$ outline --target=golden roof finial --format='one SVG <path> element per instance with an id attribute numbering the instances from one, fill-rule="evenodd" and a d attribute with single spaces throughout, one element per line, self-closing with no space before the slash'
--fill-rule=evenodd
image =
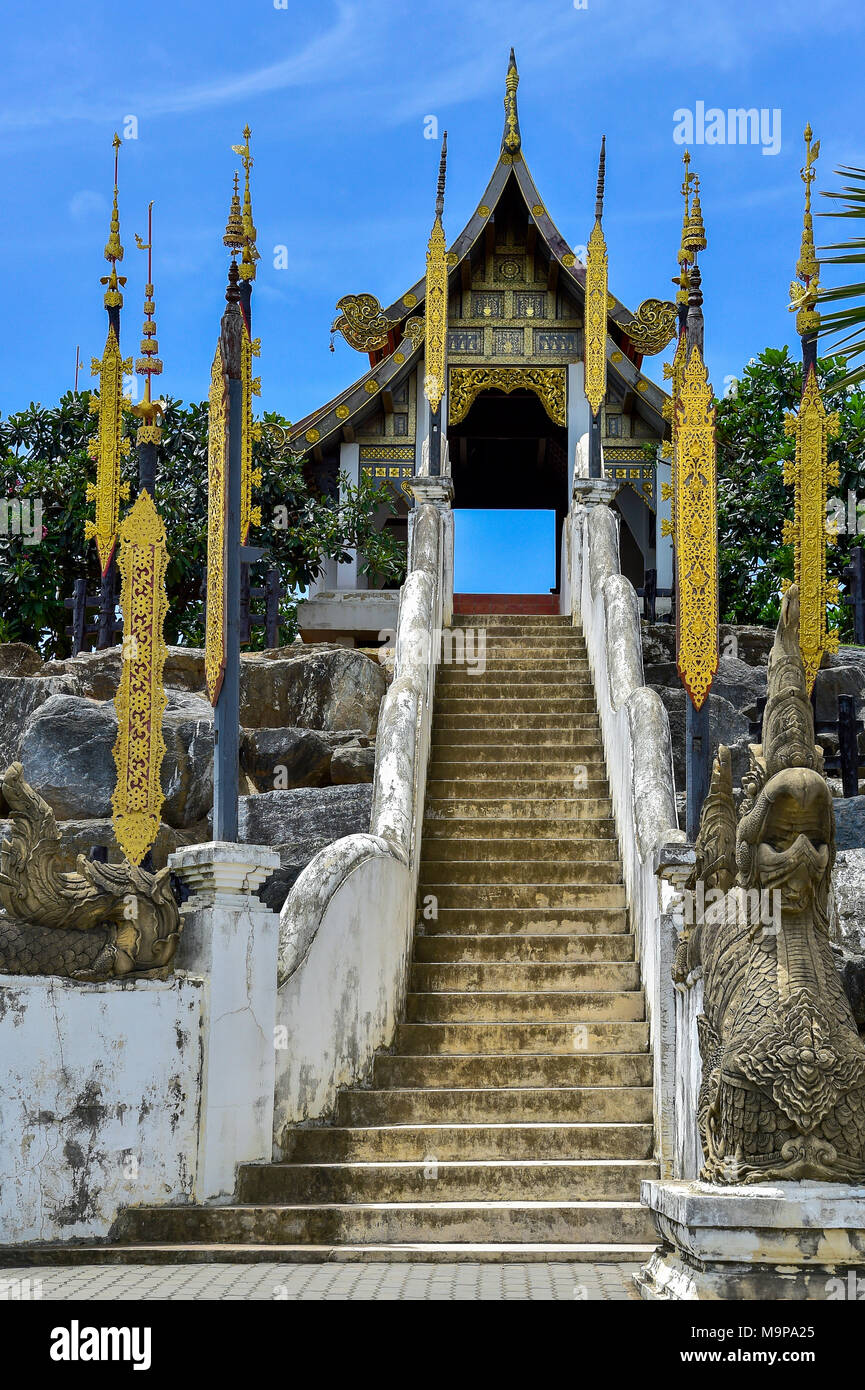
<path id="1" fill-rule="evenodd" d="M 112 142 L 115 153 L 114 166 L 114 180 L 113 203 L 109 238 L 106 244 L 104 253 L 105 259 L 112 263 L 123 259 L 124 250 L 120 242 L 119 229 L 118 196 L 118 153 L 121 143 L 116 131 Z"/>
<path id="2" fill-rule="evenodd" d="M 817 141 L 812 144 L 813 133 L 809 123 L 804 130 L 806 149 L 806 163 L 799 173 L 806 188 L 802 235 L 796 273 L 802 283 L 791 282 L 789 311 L 797 313 L 796 325 L 798 334 L 803 337 L 814 333 L 819 329 L 820 315 L 816 308 L 819 291 L 819 265 L 814 244 L 811 204 L 811 185 L 817 175 L 813 167 L 819 155 L 821 142 Z"/>
<path id="3" fill-rule="evenodd" d="M 151 377 L 162 373 L 163 364 L 158 355 L 157 325 L 153 316 L 155 312 L 154 287 L 152 280 L 152 213 L 153 201 L 148 204 L 148 238 L 146 243 L 135 233 L 136 246 L 148 252 L 147 282 L 145 286 L 144 312 L 146 317 L 142 329 L 141 351 L 143 356 L 135 362 L 136 373 L 146 378 L 144 402 L 133 410 L 149 424 L 154 424 L 161 407 L 151 399 Z"/>
<path id="4" fill-rule="evenodd" d="M 519 152 L 521 145 L 517 104 L 517 93 L 519 78 L 513 46 L 510 51 L 509 65 L 506 80 L 506 88 L 504 100 L 505 118 L 505 124 L 502 143 L 502 153 L 506 153 L 512 156 Z"/>
<path id="5" fill-rule="evenodd" d="M 245 240 L 245 235 L 239 195 L 239 174 L 235 170 L 234 177 L 234 187 L 230 206 L 230 210 L 223 240 L 225 246 L 231 249 L 232 259 L 236 258 L 237 251 L 243 247 Z"/>
<path id="6" fill-rule="evenodd" d="M 257 231 L 253 221 L 250 185 L 250 171 L 254 161 L 250 153 L 249 144 L 251 133 L 248 123 L 243 130 L 244 144 L 232 146 L 232 151 L 241 156 L 245 177 L 242 221 L 243 225 L 244 239 L 240 277 L 245 280 L 255 280 L 255 261 L 260 258 L 256 246 Z"/>
<path id="7" fill-rule="evenodd" d="M 690 252 L 690 262 L 695 263 L 699 252 L 705 249 L 707 244 L 700 200 L 700 181 L 699 174 L 694 174 L 694 195 L 691 207 L 687 230 L 683 242 L 684 247 Z"/>
<path id="8" fill-rule="evenodd" d="M 691 155 L 686 148 L 683 155 L 684 177 L 680 190 L 684 199 L 684 206 L 681 242 L 677 258 L 680 268 L 680 274 L 672 281 L 679 286 L 676 297 L 677 304 L 687 304 L 689 293 L 689 269 L 691 258 L 688 241 L 691 224 L 691 209 L 690 204 L 691 186 L 697 176 L 690 172 Z"/>

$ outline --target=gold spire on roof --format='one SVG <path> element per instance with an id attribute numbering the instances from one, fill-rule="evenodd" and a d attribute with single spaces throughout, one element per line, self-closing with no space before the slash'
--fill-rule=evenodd
<path id="1" fill-rule="evenodd" d="M 506 80 L 506 88 L 504 100 L 505 122 L 502 144 L 502 152 L 512 156 L 519 152 L 521 145 L 521 140 L 517 104 L 517 93 L 519 78 L 513 46 L 510 51 L 509 65 Z"/>
<path id="2" fill-rule="evenodd" d="M 143 403 L 132 407 L 132 412 L 143 421 L 137 432 L 138 443 L 159 443 L 161 438 L 158 420 L 162 413 L 162 403 L 152 401 L 151 378 L 162 373 L 163 364 L 158 355 L 157 325 L 153 316 L 155 312 L 154 287 L 152 280 L 152 200 L 148 206 L 148 239 L 145 243 L 136 232 L 135 239 L 137 247 L 148 252 L 147 282 L 145 286 L 144 315 L 140 348 L 143 356 L 135 361 L 136 373 L 145 377 L 145 393 Z"/>
<path id="3" fill-rule="evenodd" d="M 817 141 L 812 144 L 813 133 L 809 123 L 804 132 L 806 147 L 806 163 L 800 172 L 805 188 L 805 203 L 802 235 L 796 273 L 802 283 L 791 282 L 789 311 L 797 313 L 796 326 L 801 337 L 817 332 L 820 324 L 820 315 L 816 308 L 819 291 L 819 265 L 814 244 L 811 204 L 811 186 L 816 176 L 813 166 L 819 156 L 821 142 Z"/>
<path id="4" fill-rule="evenodd" d="M 235 170 L 234 179 L 234 187 L 230 206 L 230 210 L 223 239 L 224 245 L 231 250 L 232 258 L 236 257 L 237 252 L 245 245 L 245 234 L 238 188 L 239 184 L 239 175 Z"/>
<path id="5" fill-rule="evenodd" d="M 585 285 L 585 392 L 593 416 L 597 416 L 606 393 L 606 349 L 608 326 L 608 255 L 602 227 L 605 169 L 605 137 L 603 137 L 599 157 L 595 223 L 587 245 L 587 259 Z"/>
<path id="6" fill-rule="evenodd" d="M 691 188 L 697 176 L 690 172 L 691 155 L 687 149 L 683 153 L 684 177 L 681 189 L 684 200 L 684 208 L 681 243 L 677 258 L 680 268 L 680 275 L 673 280 L 679 286 L 675 300 L 680 304 L 688 304 L 689 268 L 692 259 L 689 244 L 689 235 L 691 231 Z"/>
<path id="7" fill-rule="evenodd" d="M 255 280 L 255 261 L 260 258 L 256 246 L 257 231 L 253 221 L 250 182 L 250 171 L 254 161 L 250 153 L 249 144 L 251 133 L 248 123 L 243 130 L 244 144 L 232 145 L 232 151 L 241 156 L 245 176 L 242 221 L 244 237 L 240 278 L 246 280 Z"/>
<path id="8" fill-rule="evenodd" d="M 121 142 L 116 132 L 112 143 L 114 151 L 114 176 L 113 203 L 109 235 L 104 251 L 104 258 L 112 265 L 109 275 L 101 278 L 101 283 L 106 286 L 104 304 L 107 309 L 122 307 L 123 301 L 121 289 L 126 283 L 126 277 L 118 277 L 116 264 L 123 259 L 124 249 L 120 241 L 118 201 L 118 154 Z"/>
<path id="9" fill-rule="evenodd" d="M 439 407 L 445 390 L 448 276 L 446 241 L 442 222 L 447 156 L 447 131 L 443 135 L 437 190 L 434 221 L 427 248 L 425 295 L 425 365 L 424 392 L 434 413 Z"/>
<path id="10" fill-rule="evenodd" d="M 692 264 L 696 262 L 698 253 L 706 248 L 707 243 L 699 195 L 700 191 L 700 181 L 699 174 L 694 174 L 694 195 L 691 207 L 687 231 L 683 240 L 683 244 L 686 250 L 690 252 L 690 260 Z"/>

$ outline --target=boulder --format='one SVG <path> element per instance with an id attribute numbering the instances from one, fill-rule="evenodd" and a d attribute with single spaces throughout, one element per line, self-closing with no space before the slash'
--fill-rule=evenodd
<path id="1" fill-rule="evenodd" d="M 368 831 L 372 804 L 372 789 L 368 786 L 340 786 L 267 792 L 253 797 L 241 797 L 239 808 L 239 838 L 241 842 L 270 845 L 278 849 L 282 866 L 259 891 L 260 898 L 274 911 L 279 911 L 299 873 L 318 851 L 343 836 Z"/>
<path id="2" fill-rule="evenodd" d="M 292 727 L 283 729 L 260 729 L 242 730 L 240 750 L 241 770 L 257 791 L 264 792 L 308 786 L 326 786 L 331 784 L 332 758 L 341 748 L 369 742 L 358 730 L 323 731 Z M 365 781 L 365 776 L 348 780 Z"/>
<path id="3" fill-rule="evenodd" d="M 851 663 L 844 665 L 834 664 L 830 667 L 818 670 L 815 681 L 817 716 L 818 720 L 835 720 L 838 716 L 838 696 L 847 695 L 854 697 L 857 712 L 861 717 L 863 701 L 865 697 L 865 664 Z"/>
<path id="4" fill-rule="evenodd" d="M 841 946 L 852 952 L 865 953 L 865 848 L 838 850 L 832 881 L 832 903 L 831 914 L 833 939 Z"/>
<path id="5" fill-rule="evenodd" d="M 25 779 L 49 804 L 59 820 L 109 818 L 116 774 L 112 751 L 116 735 L 116 718 L 112 704 L 67 694 L 54 694 L 31 715 L 21 736 L 18 752 Z"/>
<path id="6" fill-rule="evenodd" d="M 365 739 L 361 738 L 345 745 L 334 752 L 331 762 L 331 779 L 334 784 L 349 784 L 372 783 L 375 769 L 375 746 Z"/>
<path id="7" fill-rule="evenodd" d="M 713 749 L 721 742 L 730 747 L 734 785 L 740 784 L 742 775 L 748 764 L 747 746 L 750 740 L 748 720 L 734 708 L 730 702 L 717 695 L 710 693 L 708 697 L 710 733 Z M 668 713 L 673 750 L 675 780 L 677 789 L 685 788 L 685 702 L 688 697 L 683 689 L 669 689 L 665 687 L 655 687 Z"/>
<path id="8" fill-rule="evenodd" d="M 355 650 L 335 647 L 293 647 L 283 656 L 249 654 L 241 664 L 241 723 L 244 728 L 276 728 L 286 726 L 335 731 L 359 730 L 366 735 L 375 735 L 379 709 L 387 684 L 382 666 Z"/>
<path id="9" fill-rule="evenodd" d="M 0 676 L 31 676 L 41 671 L 42 659 L 37 651 L 26 643 L 13 642 L 9 643 L 0 643 Z"/>
<path id="10" fill-rule="evenodd" d="M 112 752 L 118 731 L 113 701 L 97 701 L 76 695 L 54 694 L 37 708 L 25 726 L 17 751 L 27 781 L 48 803 L 59 820 L 104 819 L 111 816 L 111 799 L 117 778 Z M 163 729 L 166 751 L 162 769 L 162 784 L 166 799 L 161 815 L 170 826 L 184 829 L 206 818 L 213 796 L 212 769 L 213 737 L 212 709 L 204 700 L 198 700 L 194 714 L 187 709 L 164 713 Z"/>
<path id="11" fill-rule="evenodd" d="M 721 624 L 719 630 L 719 648 L 722 656 L 737 659 L 752 667 L 767 666 L 775 635 L 775 629 L 761 626 Z"/>
<path id="12" fill-rule="evenodd" d="M 710 692 L 728 702 L 749 720 L 756 719 L 759 699 L 765 699 L 767 692 L 767 668 L 763 666 L 752 666 L 735 656 L 720 657 L 717 671 Z"/>
<path id="13" fill-rule="evenodd" d="M 67 675 L 71 682 L 70 688 L 76 694 L 99 700 L 114 700 L 120 680 L 121 647 L 117 645 L 100 651 L 82 652 L 76 657 L 46 663 L 41 673 L 46 676 Z M 173 646 L 168 648 L 163 677 L 165 686 L 185 691 L 204 693 L 204 651 L 200 649 Z"/>
<path id="14" fill-rule="evenodd" d="M 75 870 L 78 854 L 88 855 L 92 846 L 105 846 L 108 850 L 108 861 L 112 863 L 122 862 L 123 856 L 117 845 L 111 820 L 104 819 L 62 821 L 58 822 L 58 831 L 61 837 L 61 851 L 64 857 L 63 868 L 69 871 Z M 180 831 L 162 822 L 152 849 L 153 866 L 156 871 L 166 865 L 168 855 L 181 845 L 205 841 L 209 833 L 207 823 L 203 822 L 187 831 Z M 11 823 L 7 820 L 0 820 L 0 840 L 9 833 Z"/>
<path id="15" fill-rule="evenodd" d="M 166 751 L 162 766 L 162 785 L 166 800 L 162 812 L 163 819 L 172 827 L 186 829 L 205 819 L 213 805 L 213 711 L 208 702 L 201 700 L 195 703 L 201 707 L 194 712 L 182 709 L 164 712 L 163 721 L 163 735 Z"/>
<path id="16" fill-rule="evenodd" d="M 849 798 L 833 798 L 836 823 L 836 847 L 838 851 L 845 851 L 865 848 L 865 794 Z"/>
<path id="17" fill-rule="evenodd" d="M 21 735 L 28 721 L 35 711 L 53 696 L 72 692 L 71 683 L 64 677 L 45 678 L 36 676 L 0 676 L 0 773 L 4 772 L 11 762 L 17 759 Z"/>
<path id="18" fill-rule="evenodd" d="M 297 728 L 244 730 L 241 735 L 240 752 L 241 768 L 261 792 L 302 787 L 319 787 L 329 784 L 332 749 L 323 733 L 309 729 Z"/>

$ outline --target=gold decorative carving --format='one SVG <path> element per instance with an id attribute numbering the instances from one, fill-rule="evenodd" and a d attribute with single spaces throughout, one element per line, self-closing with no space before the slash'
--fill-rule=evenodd
<path id="1" fill-rule="evenodd" d="M 425 322 L 423 317 L 417 315 L 406 320 L 403 326 L 403 336 L 410 341 L 412 350 L 415 350 L 423 342 L 425 333 Z"/>
<path id="2" fill-rule="evenodd" d="M 413 293 L 410 292 L 403 296 L 403 303 L 407 309 L 414 308 L 417 304 L 417 296 Z"/>
<path id="3" fill-rule="evenodd" d="M 441 218 L 437 213 L 428 244 L 426 261 L 425 334 L 425 365 L 424 392 L 434 413 L 438 408 L 445 390 L 445 371 L 448 295 L 448 275 L 445 238 Z"/>
<path id="4" fill-rule="evenodd" d="M 304 438 L 309 443 L 314 444 L 320 439 L 320 433 L 318 429 L 314 428 L 310 428 L 305 433 Z"/>
<path id="5" fill-rule="evenodd" d="M 364 390 L 369 395 L 374 395 L 380 389 L 379 384 L 375 379 L 370 379 L 364 383 Z M 306 437 L 309 438 L 309 433 Z"/>
<path id="6" fill-rule="evenodd" d="M 587 259 L 585 311 L 585 392 L 593 416 L 598 416 L 606 391 L 606 363 L 608 292 L 607 284 L 608 270 L 608 255 L 600 218 L 597 218 L 589 239 Z"/>
<path id="7" fill-rule="evenodd" d="M 336 407 L 335 412 L 336 417 L 341 420 L 348 418 L 350 414 L 350 410 L 349 406 L 345 404 L 341 404 Z"/>
<path id="8" fill-rule="evenodd" d="M 716 1184 L 741 1184 L 785 1180 L 860 1182 L 865 1174 L 865 1054 L 829 941 L 829 895 L 836 850 L 832 797 L 822 772 L 822 751 L 816 745 L 799 639 L 799 596 L 795 584 L 786 591 L 768 670 L 768 693 L 760 745 L 752 745 L 738 818 L 733 800 L 729 750 L 721 745 L 701 820 L 691 890 L 703 881 L 705 906 L 677 949 L 673 979 L 687 986 L 702 973 L 704 1013 L 697 1019 L 703 1077 L 697 1115 L 704 1158 L 701 1179 Z"/>
<path id="9" fill-rule="evenodd" d="M 677 664 L 680 677 L 697 709 L 701 709 L 718 666 L 718 574 L 715 415 L 714 397 L 700 352 L 695 345 L 684 370 L 681 392 L 676 401 L 677 423 L 674 515 L 677 606 Z"/>
<path id="10" fill-rule="evenodd" d="M 677 332 L 677 311 L 674 303 L 655 299 L 647 299 L 640 304 L 631 321 L 616 320 L 629 338 L 638 352 L 644 355 L 653 355 L 661 351 L 673 340 Z"/>
<path id="11" fill-rule="evenodd" d="M 252 505 L 252 488 L 261 486 L 262 470 L 253 467 L 253 442 L 261 437 L 261 427 L 253 422 L 252 401 L 256 380 L 252 375 L 252 358 L 260 353 L 260 339 L 252 340 L 244 321 L 242 335 L 241 350 L 242 414 L 241 445 L 241 496 L 240 541 L 243 546 L 247 544 L 250 526 L 261 526 L 261 507 Z"/>
<path id="12" fill-rule="evenodd" d="M 534 367 L 493 367 L 489 368 L 451 367 L 449 375 L 449 423 L 454 426 L 464 420 L 477 396 L 485 390 L 497 389 L 509 394 L 518 389 L 527 389 L 537 395 L 551 420 L 562 428 L 567 426 L 567 371 L 565 367 L 538 368 Z"/>
<path id="13" fill-rule="evenodd" d="M 490 208 L 485 205 L 480 205 L 477 210 L 477 213 L 480 217 L 485 218 L 489 217 L 491 212 Z"/>
<path id="14" fill-rule="evenodd" d="M 85 521 L 85 539 L 95 539 L 102 573 L 106 574 L 116 548 L 120 503 L 129 497 L 129 483 L 120 481 L 122 460 L 130 451 L 130 441 L 122 436 L 122 415 L 128 404 L 122 396 L 123 373 L 132 371 L 132 359 L 121 356 L 113 325 L 109 329 L 102 360 L 92 359 L 92 374 L 100 376 L 100 391 L 91 396 L 90 411 L 98 414 L 98 434 L 89 444 L 89 454 L 97 463 L 96 483 L 87 483 L 86 500 L 95 502 L 95 521 Z"/>
<path id="15" fill-rule="evenodd" d="M 226 546 L 229 409 L 227 380 L 221 347 L 218 343 L 212 365 L 209 401 L 208 452 L 208 522 L 205 657 L 205 681 L 207 694 L 211 704 L 216 705 L 224 676 L 226 648 L 225 556 Z"/>
<path id="16" fill-rule="evenodd" d="M 827 628 L 827 603 L 838 603 L 838 581 L 826 577 L 826 545 L 834 543 L 835 536 L 827 532 L 826 521 L 827 486 L 839 482 L 839 465 L 828 462 L 828 438 L 837 436 L 840 425 L 838 414 L 828 415 L 823 403 L 815 371 L 812 366 L 808 372 L 798 415 L 786 414 L 784 432 L 795 437 L 795 459 L 784 461 L 784 482 L 794 487 L 794 520 L 784 522 L 783 540 L 794 547 L 794 581 L 798 587 L 801 614 L 800 639 L 807 689 L 811 693 L 824 653 L 837 651 L 839 643 L 838 630 Z"/>
<path id="17" fill-rule="evenodd" d="M 568 252 L 563 255 L 561 259 L 563 266 L 570 268 L 576 264 L 576 256 L 572 253 Z"/>
<path id="18" fill-rule="evenodd" d="M 0 973 L 62 976 L 98 981 L 115 977 L 167 978 L 182 929 L 170 885 L 168 867 L 154 874 L 127 863 L 111 864 L 91 861 L 79 853 L 75 871 L 70 872 L 55 818 L 48 804 L 24 781 L 22 764 L 12 763 L 2 780 L 2 792 L 10 819 L 9 837 L 0 842 L 0 922 Z"/>
<path id="19" fill-rule="evenodd" d="M 397 322 L 386 317 L 377 298 L 368 292 L 357 295 L 345 295 L 337 302 L 336 309 L 343 311 L 333 322 L 331 332 L 341 332 L 346 341 L 356 350 L 367 353 L 379 350 L 387 345 L 388 336 Z"/>
<path id="20" fill-rule="evenodd" d="M 161 769 L 165 748 L 162 732 L 162 717 L 167 701 L 163 685 L 163 671 L 167 650 L 162 630 L 168 607 L 165 580 L 168 559 L 164 526 L 147 489 L 142 491 L 121 526 L 118 566 L 122 581 L 120 604 L 123 618 L 123 636 L 120 684 L 115 701 L 119 729 L 113 751 L 118 779 L 112 799 L 112 818 L 117 841 L 129 863 L 140 864 L 159 832 L 163 800 Z"/>

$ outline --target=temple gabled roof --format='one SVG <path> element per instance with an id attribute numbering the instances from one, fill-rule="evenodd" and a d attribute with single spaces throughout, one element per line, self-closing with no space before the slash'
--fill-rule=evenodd
<path id="1" fill-rule="evenodd" d="M 403 381 L 421 358 L 426 279 L 423 275 L 402 295 L 383 310 L 373 295 L 346 296 L 337 304 L 344 314 L 334 324 L 357 350 L 370 350 L 371 369 L 336 397 L 294 425 L 290 432 L 292 447 L 300 451 L 323 444 L 367 414 L 374 398 Z M 517 102 L 518 73 L 512 48 L 506 81 L 504 129 L 498 159 L 478 205 L 448 251 L 449 283 L 470 284 L 472 251 L 486 232 L 507 190 L 514 188 L 525 206 L 530 232 L 549 257 L 549 288 L 561 284 L 581 306 L 585 301 L 585 269 L 555 225 L 534 182 L 523 153 Z M 639 330 L 639 319 L 611 293 L 609 305 L 607 351 L 609 384 L 623 396 L 633 393 L 641 414 L 661 433 L 665 432 L 664 407 L 670 397 L 639 370 L 643 355 L 627 335 L 628 321 Z"/>

